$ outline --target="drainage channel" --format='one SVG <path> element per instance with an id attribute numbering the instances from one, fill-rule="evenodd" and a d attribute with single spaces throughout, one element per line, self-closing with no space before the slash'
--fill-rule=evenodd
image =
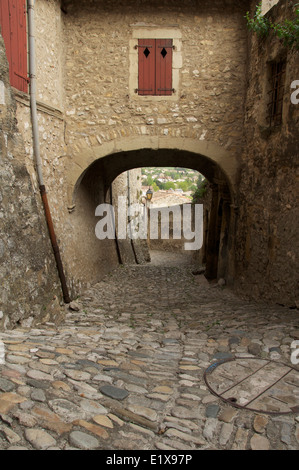
<path id="1" fill-rule="evenodd" d="M 204 374 L 204 380 L 210 392 L 222 400 L 235 407 L 261 413 L 278 415 L 283 414 L 299 413 L 299 370 L 294 367 L 278 362 L 261 358 L 243 357 L 239 358 L 235 357 L 219 361 L 212 364 L 207 368 Z"/>

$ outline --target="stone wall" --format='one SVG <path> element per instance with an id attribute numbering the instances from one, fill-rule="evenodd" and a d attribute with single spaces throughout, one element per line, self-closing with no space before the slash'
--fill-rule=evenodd
<path id="1" fill-rule="evenodd" d="M 63 231 L 62 227 L 65 226 L 66 217 L 68 213 L 67 208 L 63 201 L 66 181 L 66 154 L 64 107 L 64 90 L 63 83 L 64 79 L 63 36 L 63 24 L 61 16 L 60 1 L 56 0 L 36 0 L 35 5 L 35 33 L 36 55 L 37 100 L 38 108 L 38 119 L 41 155 L 43 162 L 43 173 L 56 229 L 59 234 Z M 18 126 L 24 140 L 25 150 L 22 160 L 25 164 L 30 175 L 35 189 L 37 190 L 38 185 L 34 168 L 32 136 L 29 95 L 13 89 L 17 105 L 17 116 Z"/>
<path id="2" fill-rule="evenodd" d="M 298 143 L 299 105 L 291 104 L 292 82 L 299 79 L 299 51 L 285 49 L 281 41 L 271 35 L 265 40 L 258 39 L 254 34 L 250 36 L 251 42 L 249 61 L 248 89 L 245 115 L 246 149 L 243 156 L 243 170 L 241 175 L 239 209 L 237 229 L 237 266 L 236 277 L 239 291 L 248 295 L 295 307 L 299 300 L 298 279 L 299 266 L 298 261 L 299 245 L 298 232 L 299 228 Z M 269 129 L 265 117 L 265 111 L 267 103 L 267 81 L 269 77 L 269 62 L 284 58 L 286 62 L 286 72 L 284 85 L 283 116 L 282 124 L 274 129 Z M 281 21 L 286 17 L 292 18 L 294 14 L 293 6 L 294 2 L 281 2 L 269 12 L 273 21 Z"/>
<path id="3" fill-rule="evenodd" d="M 76 200 L 76 212 L 69 204 L 66 190 L 68 173 L 73 164 L 71 152 L 68 152 L 68 116 L 72 115 L 72 111 L 67 108 L 65 97 L 65 83 L 69 83 L 65 72 L 66 50 L 64 16 L 60 0 L 36 0 L 35 5 L 35 31 L 37 75 L 37 102 L 41 155 L 43 162 L 43 171 L 48 197 L 71 297 L 77 296 L 88 283 L 97 281 L 99 276 L 118 266 L 118 261 L 115 241 L 98 241 L 95 236 L 95 227 L 98 220 L 95 216 L 95 207 L 107 199 L 105 177 L 98 167 L 96 178 L 83 174 Z M 24 141 L 24 151 L 21 158 L 29 173 L 35 191 L 39 191 L 34 166 L 29 95 L 13 89 L 17 105 L 17 117 L 18 125 Z M 136 201 L 138 188 L 141 184 L 137 178 L 140 172 L 132 170 L 131 175 L 131 198 Z M 127 191 L 127 182 L 120 178 L 114 185 L 113 194 L 117 194 L 123 184 L 122 190 Z M 126 245 L 132 261 L 132 251 L 127 242 Z M 78 80 L 75 75 L 72 80 Z"/>
<path id="4" fill-rule="evenodd" d="M 66 173 L 71 175 L 67 205 L 77 205 L 67 219 L 68 230 L 61 226 L 61 236 L 65 249 L 65 258 L 71 276 L 79 279 L 81 269 L 77 262 L 79 255 L 81 260 L 94 259 L 95 248 L 90 248 L 94 241 L 78 240 L 76 227 L 85 224 L 84 218 L 79 219 L 78 207 L 81 175 L 97 169 L 108 185 L 110 174 L 118 167 L 125 171 L 130 151 L 138 152 L 139 166 L 143 166 L 144 149 L 158 150 L 154 156 L 156 166 L 160 159 L 163 166 L 173 165 L 172 156 L 176 159 L 175 149 L 184 150 L 191 148 L 193 155 L 181 153 L 179 166 L 184 166 L 188 160 L 191 167 L 202 171 L 207 177 L 226 167 L 236 186 L 237 174 L 237 163 L 241 158 L 243 142 L 243 117 L 246 81 L 247 30 L 244 16 L 248 6 L 248 1 L 219 0 L 195 2 L 191 0 L 181 2 L 164 0 L 147 2 L 114 0 L 108 3 L 102 0 L 67 1 L 63 3 L 63 39 L 65 59 L 64 89 L 65 93 L 65 129 L 64 136 L 67 154 Z M 135 92 L 137 51 L 135 47 L 139 37 L 168 37 L 172 37 L 175 45 L 173 72 L 175 91 L 171 97 L 159 97 L 139 96 Z M 217 149 L 213 153 L 220 163 L 219 167 L 211 162 L 208 153 L 210 148 Z M 164 149 L 173 149 L 167 165 Z M 103 166 L 99 163 L 101 157 L 103 161 Z"/>
<path id="5" fill-rule="evenodd" d="M 103 0 L 95 2 L 85 1 L 66 1 L 65 6 L 67 13 L 64 17 L 65 28 L 66 78 L 65 82 L 67 127 L 67 138 L 70 151 L 81 138 L 100 143 L 134 134 L 185 137 L 195 136 L 199 139 L 216 142 L 235 154 L 240 154 L 243 132 L 242 121 L 245 86 L 247 35 L 244 17 L 248 1 L 202 0 L 198 3 L 191 0 L 181 2 L 165 0 L 146 2 L 112 0 L 109 4 Z M 178 75 L 178 85 L 172 97 L 159 97 L 139 96 L 131 90 L 135 75 L 132 71 L 132 62 L 136 61 L 138 52 L 134 47 L 138 37 L 149 35 L 159 37 L 173 36 L 176 45 L 173 75 Z"/>
<path id="6" fill-rule="evenodd" d="M 3 39 L 0 34 L 0 225 L 1 229 L 0 246 L 0 258 L 1 262 L 0 271 L 1 290 L 0 301 L 0 328 L 11 328 L 18 324 L 29 325 L 42 320 L 58 320 L 60 313 L 59 301 L 61 299 L 58 276 L 44 218 L 38 206 L 31 180 L 25 165 L 24 158 L 25 149 L 22 137 L 17 126 L 16 115 L 16 103 L 9 84 L 8 69 Z"/>
<path id="7" fill-rule="evenodd" d="M 118 261 L 115 241 L 97 241 L 94 231 L 97 220 L 94 213 L 96 206 L 109 198 L 110 173 L 117 176 L 114 166 L 119 165 L 120 172 L 137 166 L 126 167 L 125 159 L 129 144 L 133 142 L 132 150 L 140 150 L 138 166 L 143 165 L 142 150 L 153 137 L 164 139 L 167 148 L 191 149 L 193 156 L 181 154 L 180 165 L 184 166 L 185 160 L 191 162 L 191 167 L 201 165 L 208 176 L 217 172 L 209 157 L 210 151 L 237 181 L 237 162 L 241 155 L 243 134 L 242 121 L 246 82 L 245 82 L 247 39 L 244 16 L 248 1 L 217 0 L 213 2 L 202 0 L 199 5 L 191 0 L 186 2 L 164 1 L 146 3 L 135 0 L 106 2 L 102 0 L 64 1 L 62 12 L 60 0 L 36 0 L 37 92 L 41 149 L 45 182 L 68 284 L 72 295 L 76 295 L 87 285 L 117 266 Z M 174 54 L 174 72 L 176 79 L 176 91 L 172 99 L 141 97 L 132 92 L 134 77 L 135 46 L 138 35 L 155 34 L 163 36 L 173 34 L 176 47 Z M 19 128 L 25 143 L 25 163 L 35 189 L 37 185 L 34 169 L 28 95 L 15 93 L 17 101 L 17 116 Z M 75 184 L 69 193 L 68 177 L 76 174 Z M 114 148 L 122 154 L 110 159 Z M 99 162 L 100 155 L 105 161 L 105 165 Z M 157 145 L 150 141 L 150 148 Z M 201 158 L 201 147 L 205 156 Z M 105 146 L 109 147 L 103 156 Z"/>
<path id="8" fill-rule="evenodd" d="M 118 198 L 121 197 L 130 205 L 140 201 L 141 195 L 141 169 L 135 169 L 121 174 L 115 179 L 112 185 L 112 202 L 115 213 L 116 228 L 117 246 L 119 253 L 119 260 L 121 264 L 134 264 L 137 260 L 135 247 L 139 253 L 138 247 L 136 247 L 137 243 L 130 239 L 120 239 L 118 231 L 118 220 L 119 202 Z M 129 221 L 127 213 L 127 222 Z"/>
<path id="9" fill-rule="evenodd" d="M 264 81 L 267 61 L 284 53 L 278 42 L 271 39 L 262 44 L 253 36 L 250 43 L 244 15 L 249 8 L 249 1 L 217 0 L 186 1 L 164 0 L 145 2 L 134 0 L 120 1 L 67 0 L 62 3 L 58 0 L 36 0 L 37 88 L 39 124 L 44 177 L 67 280 L 72 294 L 77 295 L 83 287 L 116 266 L 119 261 L 115 240 L 100 241 L 96 239 L 94 231 L 97 220 L 94 211 L 99 203 L 110 202 L 109 189 L 113 178 L 122 171 L 140 166 L 152 156 L 158 165 L 159 158 L 169 166 L 174 162 L 198 169 L 217 185 L 217 172 L 229 182 L 232 191 L 225 204 L 233 203 L 236 210 L 230 228 L 230 258 L 236 269 L 233 277 L 238 279 L 240 291 L 250 291 L 254 284 L 253 294 L 277 301 L 294 303 L 296 289 L 295 220 L 296 177 L 295 172 L 297 108 L 290 104 L 289 94 L 290 81 L 298 79 L 296 53 L 289 52 L 283 127 L 280 132 L 268 133 L 264 123 Z M 136 39 L 147 36 L 166 37 L 171 34 L 175 43 L 173 72 L 175 81 L 175 91 L 171 97 L 146 97 L 134 93 L 136 78 Z M 37 183 L 34 168 L 28 95 L 14 91 L 18 127 L 23 140 L 23 151 L 16 152 L 14 159 L 31 176 L 28 182 L 37 193 Z M 126 177 L 122 176 L 112 186 L 113 198 L 127 192 Z M 267 13 L 282 16 L 287 5 L 281 1 Z M 137 172 L 132 171 L 131 179 L 137 199 Z M 132 259 L 131 247 L 125 242 L 123 253 Z M 77 175 L 69 193 L 68 180 L 70 174 Z M 209 151 L 220 158 L 212 161 Z M 242 176 L 237 170 L 243 164 Z"/>
<path id="10" fill-rule="evenodd" d="M 195 210 L 194 205 L 190 204 L 180 204 L 158 207 L 150 207 L 149 212 L 148 229 L 149 233 L 157 233 L 158 237 L 151 237 L 149 241 L 150 250 L 154 250 L 181 253 L 186 251 L 193 255 L 197 258 L 198 253 L 202 246 L 200 242 L 200 234 L 203 233 L 203 220 L 199 217 L 197 222 L 196 239 L 191 237 L 189 230 L 193 233 L 195 228 Z M 191 219 L 190 218 L 191 225 L 187 224 L 189 215 L 189 208 Z M 191 244 L 191 249 L 186 249 L 185 244 Z M 184 213 L 184 206 L 188 208 Z M 197 244 L 199 248 L 195 249 Z"/>
<path id="11" fill-rule="evenodd" d="M 262 14 L 266 14 L 271 8 L 279 2 L 279 0 L 263 0 L 262 3 Z"/>

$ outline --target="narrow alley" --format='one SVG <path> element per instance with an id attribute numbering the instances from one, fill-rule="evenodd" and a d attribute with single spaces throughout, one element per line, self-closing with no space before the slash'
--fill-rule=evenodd
<path id="1" fill-rule="evenodd" d="M 280 306 L 241 300 L 224 286 L 209 283 L 189 265 L 160 264 L 154 261 L 150 266 L 121 266 L 67 307 L 63 324 L 48 323 L 32 328 L 21 327 L 0 333 L 5 352 L 5 359 L 0 367 L 0 449 L 41 449 L 158 450 L 162 451 L 228 449 L 238 450 L 249 449 L 299 450 L 299 384 L 298 367 L 291 362 L 292 347 L 299 338 L 298 311 Z"/>

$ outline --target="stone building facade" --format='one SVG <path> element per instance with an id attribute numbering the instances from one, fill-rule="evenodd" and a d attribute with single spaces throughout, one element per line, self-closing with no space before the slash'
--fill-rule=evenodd
<path id="1" fill-rule="evenodd" d="M 22 324 L 23 319 L 30 319 L 27 326 L 31 325 L 32 321 L 57 320 L 61 312 L 59 302 L 61 297 L 58 278 L 45 222 L 41 212 L 31 180 L 24 161 L 25 148 L 22 136 L 17 126 L 16 113 L 16 102 L 9 83 L 8 69 L 3 40 L 0 36 L 0 184 L 0 223 L 1 227 L 0 248 L 0 258 L 1 262 L 0 271 L 1 288 L 0 303 L 0 328 L 10 328 L 18 324 Z"/>
<path id="2" fill-rule="evenodd" d="M 298 233 L 299 228 L 298 149 L 299 103 L 290 98 L 299 84 L 299 52 L 295 48 L 289 49 L 272 33 L 265 39 L 261 39 L 254 35 L 250 37 L 248 61 L 248 88 L 245 109 L 243 166 L 241 174 L 239 192 L 239 210 L 236 234 L 238 250 L 236 279 L 241 291 L 248 293 L 252 296 L 295 307 L 298 303 L 299 296 L 298 269 L 299 242 Z M 280 63 L 285 64 L 281 80 L 282 117 L 277 126 L 269 126 L 269 101 L 271 94 L 272 66 Z M 287 2 L 281 1 L 266 14 L 272 22 L 282 24 L 285 18 L 294 19 L 295 2 Z"/>
<path id="3" fill-rule="evenodd" d="M 103 1 L 66 2 L 37 0 L 35 4 L 37 63 L 37 92 L 41 146 L 47 190 L 69 285 L 74 294 L 118 263 L 115 242 L 110 240 L 99 241 L 94 237 L 95 207 L 101 203 L 110 201 L 109 188 L 116 177 L 125 170 L 148 165 L 178 165 L 198 169 L 217 185 L 221 183 L 231 202 L 237 198 L 238 165 L 241 159 L 243 131 L 242 120 L 245 91 L 247 36 L 244 19 L 248 1 L 237 2 L 225 1 L 225 11 L 222 0 L 211 2 L 157 2 L 157 9 L 143 2 L 132 1 L 107 3 Z M 140 96 L 135 92 L 138 67 L 138 38 L 157 38 L 172 38 L 174 47 L 172 68 L 174 93 L 170 96 Z M 33 166 L 29 103 L 27 95 L 16 92 L 18 124 L 26 145 L 26 165 L 36 187 L 36 180 Z"/>
<path id="4" fill-rule="evenodd" d="M 296 139 L 290 120 L 298 116 L 297 108 L 286 105 L 289 110 L 280 138 L 278 134 L 269 137 L 271 145 L 259 133 L 259 110 L 255 101 L 257 90 L 262 88 L 264 63 L 271 46 L 260 47 L 255 37 L 248 33 L 244 14 L 258 2 L 247 0 L 184 1 L 164 0 L 145 2 L 141 0 L 81 0 L 35 0 L 37 66 L 37 97 L 41 153 L 48 196 L 69 288 L 72 296 L 77 296 L 86 284 L 94 282 L 120 262 L 116 240 L 98 240 L 95 236 L 95 209 L 100 203 L 115 201 L 119 194 L 128 194 L 128 174 L 120 174 L 144 166 L 181 166 L 198 170 L 210 181 L 213 192 L 206 252 L 209 278 L 224 276 L 228 283 L 237 285 L 242 292 L 251 293 L 250 282 L 265 286 L 261 289 L 255 288 L 255 294 L 269 298 L 277 291 L 273 299 L 293 304 L 295 295 L 294 268 L 298 260 L 289 248 L 277 254 L 276 236 L 283 237 L 272 213 L 276 208 L 268 199 L 266 188 L 273 185 L 273 177 L 279 194 L 285 199 L 291 198 L 287 219 L 290 224 L 296 190 L 292 185 Z M 169 96 L 141 96 L 138 91 L 138 43 L 147 40 L 172 39 L 172 90 Z M 24 149 L 22 162 L 30 176 L 33 189 L 37 193 L 38 186 L 34 165 L 29 98 L 27 94 L 13 90 L 18 128 L 23 140 Z M 262 197 L 268 200 L 268 230 L 275 226 L 275 236 L 263 239 L 261 248 L 255 250 L 253 241 L 259 232 L 256 224 L 263 216 L 264 205 L 253 200 L 256 183 L 260 185 Z M 284 255 L 293 262 L 284 272 L 284 282 L 277 281 L 274 288 L 272 276 Z M 287 53 L 289 73 L 285 86 L 295 72 L 297 52 Z M 138 170 L 133 170 L 130 179 L 132 197 L 136 198 L 139 190 Z M 277 173 L 266 182 L 268 160 L 272 162 L 276 159 Z M 266 14 L 284 14 L 283 0 Z M 269 250 L 274 261 L 269 261 L 266 271 L 259 257 L 268 260 Z M 284 149 L 283 165 L 279 171 L 279 147 Z M 133 256 L 124 243 L 122 256 Z M 262 153 L 262 169 L 255 161 Z M 257 275 L 253 281 L 255 266 Z"/>

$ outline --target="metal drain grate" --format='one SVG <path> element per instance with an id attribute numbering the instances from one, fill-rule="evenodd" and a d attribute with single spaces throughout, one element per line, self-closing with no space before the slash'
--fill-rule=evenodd
<path id="1" fill-rule="evenodd" d="M 265 359 L 255 358 L 244 358 L 242 357 L 222 360 L 214 363 L 205 370 L 204 379 L 207 386 L 212 393 L 221 399 L 235 407 L 257 412 L 269 414 L 282 414 L 299 413 L 299 371 L 294 367 L 278 362 Z"/>

